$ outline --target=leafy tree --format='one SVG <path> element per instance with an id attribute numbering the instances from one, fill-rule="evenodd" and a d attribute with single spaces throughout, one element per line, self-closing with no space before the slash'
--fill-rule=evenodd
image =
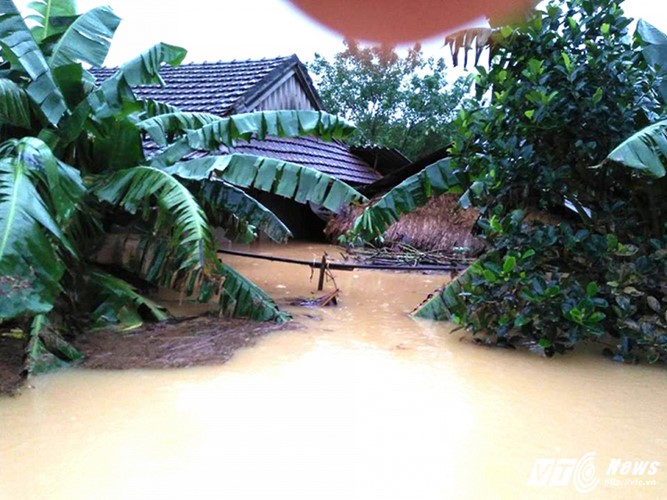
<path id="1" fill-rule="evenodd" d="M 467 89 L 467 82 L 462 78 L 451 84 L 447 82 L 444 59 L 424 58 L 419 45 L 415 45 L 404 58 L 399 56 L 392 47 L 383 46 L 361 47 L 354 40 L 345 40 L 345 50 L 335 55 L 332 62 L 317 54 L 313 63 L 309 66 L 319 81 L 320 94 L 327 109 L 354 122 L 358 128 L 351 139 L 359 145 L 374 144 L 396 148 L 412 159 L 446 146 L 452 137 L 449 125 Z"/>
<path id="2" fill-rule="evenodd" d="M 72 0 L 49 0 L 32 2 L 31 31 L 11 0 L 0 0 L 0 320 L 2 327 L 19 326 L 26 332 L 27 371 L 38 371 L 63 360 L 80 357 L 58 332 L 63 325 L 70 332 L 82 327 L 109 324 L 135 325 L 145 319 L 164 319 L 167 313 L 99 261 L 98 250 L 114 235 L 127 243 L 126 235 L 138 235 L 139 243 L 124 250 L 126 271 L 153 284 L 175 288 L 206 302 L 215 296 L 223 313 L 263 320 L 285 321 L 289 317 L 261 290 L 218 259 L 212 229 L 216 224 L 243 238 L 252 240 L 260 229 L 276 241 L 285 241 L 290 232 L 272 213 L 240 189 L 250 187 L 304 202 L 311 201 L 333 210 L 362 197 L 347 185 L 307 167 L 242 154 L 201 156 L 201 152 L 218 152 L 221 145 L 268 135 L 293 136 L 308 134 L 337 139 L 349 135 L 352 129 L 345 121 L 324 113 L 283 111 L 239 115 L 227 118 L 201 113 L 186 113 L 165 104 L 137 99 L 132 90 L 133 85 L 161 83 L 159 72 L 162 64 L 179 65 L 186 50 L 161 43 L 120 67 L 115 74 L 100 84 L 83 65 L 101 66 L 120 19 L 106 6 L 76 16 Z M 145 158 L 141 139 L 144 133 L 162 149 L 154 158 Z"/>
<path id="3" fill-rule="evenodd" d="M 489 69 L 479 68 L 476 100 L 466 103 L 456 120 L 457 136 L 450 150 L 451 157 L 429 167 L 384 196 L 357 220 L 356 230 L 370 236 L 380 234 L 398 215 L 424 203 L 430 195 L 458 191 L 462 207 L 475 206 L 483 213 L 477 226 L 489 249 L 477 263 L 418 310 L 416 316 L 452 320 L 471 330 L 481 341 L 506 346 L 527 345 L 548 355 L 569 350 L 579 341 L 591 339 L 606 344 L 606 352 L 620 360 L 667 361 L 667 240 L 665 236 L 667 124 L 661 121 L 633 135 L 634 131 L 650 124 L 663 113 L 659 60 L 665 62 L 658 35 L 643 24 L 633 39 L 626 32 L 630 24 L 616 0 L 571 0 L 549 3 L 526 23 L 503 27 L 491 35 L 492 63 Z"/>

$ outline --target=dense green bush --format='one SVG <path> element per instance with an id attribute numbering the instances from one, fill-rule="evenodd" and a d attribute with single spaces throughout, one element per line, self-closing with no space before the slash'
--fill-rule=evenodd
<path id="1" fill-rule="evenodd" d="M 633 38 L 627 31 L 632 21 L 624 16 L 617 0 L 568 0 L 549 3 L 526 22 L 496 30 L 491 39 L 492 60 L 489 68 L 478 68 L 475 99 L 470 99 L 453 124 L 458 129 L 448 160 L 435 164 L 395 188 L 366 210 L 355 225 L 355 231 L 369 238 L 378 235 L 407 208 L 422 205 L 429 196 L 447 192 L 461 192 L 460 205 L 480 210 L 479 237 L 487 242 L 487 251 L 476 264 L 415 312 L 418 317 L 455 320 L 485 342 L 501 345 L 528 345 L 549 355 L 570 350 L 579 341 L 589 339 L 605 343 L 607 352 L 620 360 L 667 361 L 667 295 L 666 242 L 664 220 L 666 211 L 665 160 L 667 156 L 667 122 L 644 129 L 663 115 L 661 54 L 655 40 L 662 40 L 660 32 L 639 29 Z M 650 33 L 652 40 L 643 39 L 641 33 Z"/>
<path id="2" fill-rule="evenodd" d="M 495 217 L 484 231 L 493 249 L 444 290 L 443 294 L 423 307 L 419 314 L 425 316 L 443 314 L 479 335 L 482 342 L 505 346 L 522 345 L 541 350 L 548 356 L 570 350 L 579 341 L 589 339 L 607 344 L 606 352 L 620 360 L 636 361 L 643 357 L 650 362 L 667 361 L 667 292 L 665 279 L 667 267 L 667 240 L 650 239 L 639 246 L 622 244 L 614 233 L 603 234 L 583 229 L 577 230 L 564 221 L 556 226 L 542 223 L 526 224 L 522 211 L 517 211 L 499 221 Z"/>
<path id="3" fill-rule="evenodd" d="M 626 30 L 632 21 L 624 16 L 616 0 L 552 2 L 526 24 L 500 29 L 495 38 L 493 66 L 487 71 L 481 68 L 477 83 L 477 98 L 492 97 L 489 106 L 471 105 L 457 119 L 459 137 L 452 150 L 453 161 L 467 176 L 470 188 L 461 201 L 481 208 L 480 233 L 491 249 L 458 280 L 446 288 L 440 301 L 433 301 L 418 312 L 418 316 L 445 315 L 490 343 L 505 345 L 528 345 L 550 355 L 567 352 L 579 341 L 589 339 L 607 344 L 605 351 L 619 360 L 667 361 L 667 294 L 667 241 L 664 237 L 664 179 L 622 166 L 606 157 L 610 151 L 635 131 L 659 117 L 662 110 L 655 71 L 642 55 L 644 43 L 638 35 L 632 41 Z M 537 213 L 536 219 L 525 219 L 525 211 Z"/>

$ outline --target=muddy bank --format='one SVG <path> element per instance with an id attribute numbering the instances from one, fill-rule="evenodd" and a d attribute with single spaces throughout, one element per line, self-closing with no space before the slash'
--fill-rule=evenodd
<path id="1" fill-rule="evenodd" d="M 229 360 L 238 349 L 254 345 L 258 339 L 270 332 L 285 328 L 281 325 L 241 320 L 232 320 L 215 316 L 205 316 L 183 321 L 171 321 L 149 325 L 147 327 L 122 333 L 112 330 L 105 330 L 83 334 L 74 343 L 84 356 L 83 366 L 90 368 L 115 369 L 146 368 L 163 368 L 186 367 L 209 364 L 220 364 Z"/>
<path id="2" fill-rule="evenodd" d="M 258 339 L 273 331 L 295 327 L 268 323 L 220 318 L 214 315 L 207 315 L 185 320 L 181 319 L 150 325 L 126 332 L 109 329 L 83 333 L 72 344 L 84 354 L 83 367 L 94 369 L 173 368 L 226 363 L 238 349 L 254 345 Z M 19 390 L 23 379 L 20 375 L 23 357 L 23 340 L 18 338 L 0 335 L 0 395 L 13 395 Z"/>

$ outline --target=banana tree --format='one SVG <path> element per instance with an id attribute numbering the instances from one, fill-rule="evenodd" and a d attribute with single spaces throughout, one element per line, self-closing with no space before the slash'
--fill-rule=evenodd
<path id="1" fill-rule="evenodd" d="M 125 271 L 156 285 L 169 286 L 206 302 L 215 297 L 223 314 L 282 322 L 289 318 L 268 295 L 218 258 L 212 228 L 218 226 L 248 241 L 262 231 L 280 243 L 291 235 L 279 219 L 242 189 L 251 187 L 301 202 L 313 202 L 335 211 L 347 204 L 365 200 L 361 194 L 336 179 L 300 165 L 243 155 L 219 155 L 219 146 L 266 135 L 291 136 L 312 135 L 328 138 L 346 138 L 353 130 L 346 122 L 326 113 L 303 111 L 276 111 L 222 118 L 214 115 L 186 113 L 163 103 L 138 99 L 132 90 L 135 85 L 161 83 L 160 67 L 179 64 L 187 54 L 182 48 L 160 43 L 119 68 L 112 76 L 100 84 L 86 68 L 102 66 L 120 19 L 106 6 L 77 15 L 72 0 L 46 0 L 31 3 L 32 13 L 24 19 L 12 1 L 0 0 L 0 303 L 0 327 L 21 327 L 26 333 L 27 371 L 35 371 L 80 356 L 58 333 L 64 325 L 69 329 L 106 324 L 134 325 L 146 319 L 164 320 L 166 312 L 97 259 L 100 246 L 111 233 L 140 235 Z M 142 145 L 145 134 L 163 149 L 154 158 L 146 159 Z"/>

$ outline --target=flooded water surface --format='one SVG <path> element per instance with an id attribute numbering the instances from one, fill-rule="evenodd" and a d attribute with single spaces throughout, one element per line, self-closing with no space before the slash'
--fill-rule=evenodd
<path id="1" fill-rule="evenodd" d="M 317 309 L 289 306 L 299 327 L 267 336 L 255 347 L 241 351 L 226 365 L 173 370 L 98 371 L 74 369 L 34 379 L 20 397 L 0 399 L 0 499 L 166 498 L 309 499 L 573 498 L 586 493 L 589 498 L 665 498 L 667 494 L 667 379 L 664 368 L 621 366 L 590 352 L 547 360 L 527 352 L 488 349 L 472 345 L 460 332 L 451 333 L 452 325 L 412 320 L 406 314 L 447 276 L 362 271 L 333 273 L 341 293 L 339 307 Z M 317 285 L 308 268 L 235 257 L 225 259 L 265 288 L 282 306 L 297 298 L 310 298 Z M 282 248 L 264 246 L 255 252 L 318 260 L 325 246 L 292 245 Z"/>

